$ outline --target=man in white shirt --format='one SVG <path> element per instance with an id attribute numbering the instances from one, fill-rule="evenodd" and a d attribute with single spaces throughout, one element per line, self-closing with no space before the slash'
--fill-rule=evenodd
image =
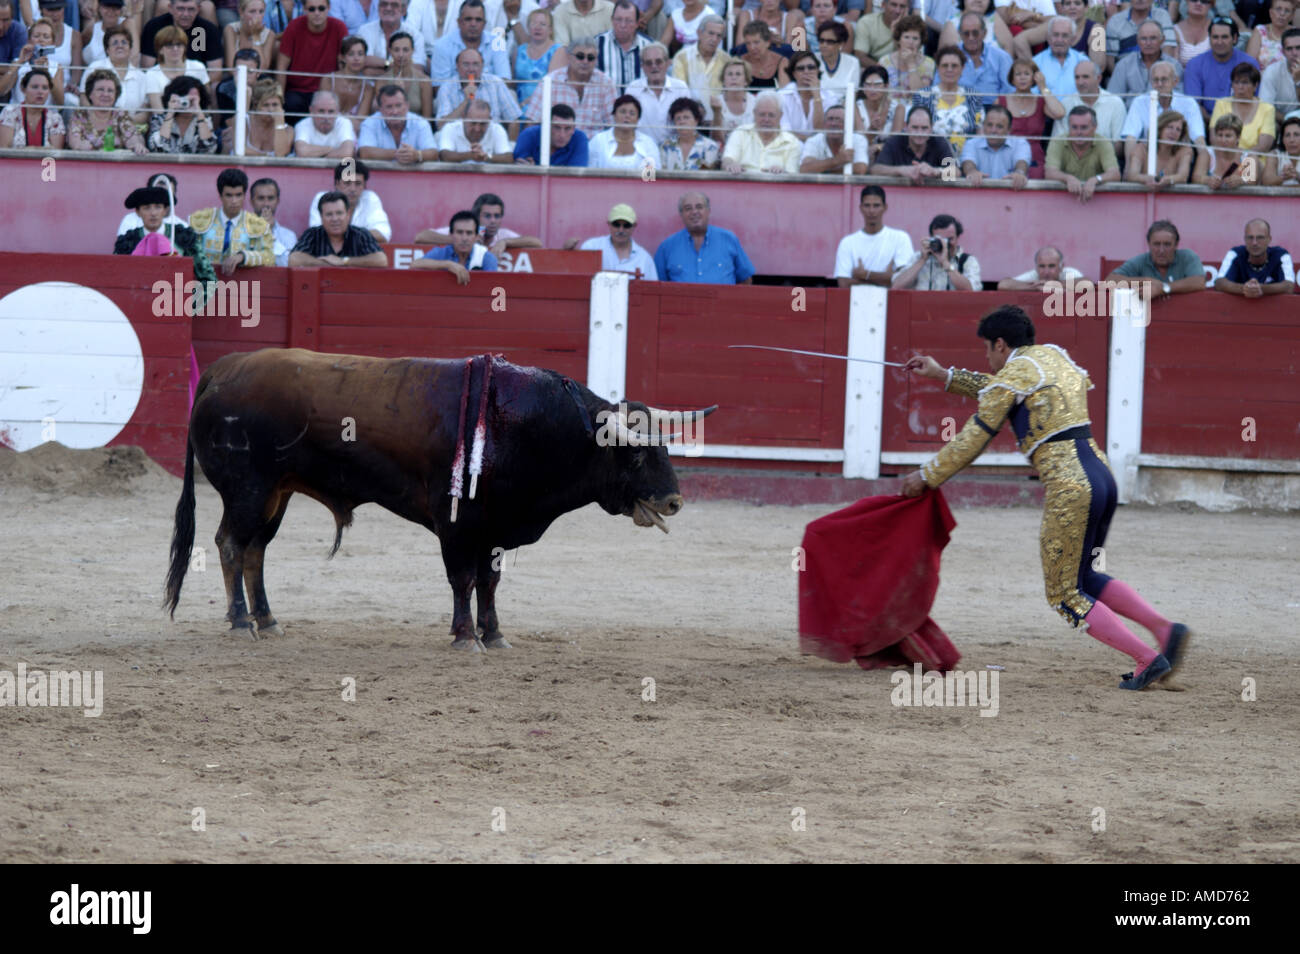
<path id="1" fill-rule="evenodd" d="M 309 213 L 309 226 L 313 227 L 322 225 L 318 204 L 325 191 L 340 191 L 347 197 L 352 214 L 350 224 L 370 232 L 377 242 L 391 242 L 392 228 L 380 198 L 367 188 L 369 173 L 368 167 L 362 160 L 345 160 L 337 165 L 334 171 L 334 190 L 324 190 L 313 196 Z"/>
<path id="2" fill-rule="evenodd" d="M 275 257 L 275 264 L 280 267 L 287 267 L 289 255 L 297 243 L 297 237 L 295 233 L 277 222 L 276 217 L 280 196 L 279 184 L 273 178 L 262 178 L 253 182 L 250 188 L 250 201 L 254 212 L 262 218 L 270 225 L 273 238 L 273 250 Z"/>
<path id="3" fill-rule="evenodd" d="M 366 68 L 383 70 L 387 68 L 389 60 L 388 43 L 391 36 L 397 33 L 405 33 L 412 38 L 413 52 L 411 61 L 427 70 L 428 60 L 425 42 L 415 39 L 422 36 L 418 25 L 403 17 L 402 0 L 378 0 L 379 18 L 366 22 L 355 33 L 367 42 Z"/>
<path id="4" fill-rule="evenodd" d="M 626 94 L 635 97 L 641 105 L 641 116 L 637 129 L 655 141 L 660 146 L 672 131 L 669 109 L 674 101 L 682 97 L 695 99 L 695 94 L 687 83 L 668 75 L 669 61 L 667 49 L 661 43 L 655 42 L 644 47 L 641 52 L 642 76 L 628 84 Z"/>
<path id="5" fill-rule="evenodd" d="M 354 156 L 356 147 L 355 135 L 352 122 L 348 119 L 339 115 L 337 96 L 333 91 L 319 90 L 313 94 L 310 106 L 310 115 L 295 125 L 294 154 L 299 157 L 310 158 L 321 157 L 345 159 Z"/>
<path id="6" fill-rule="evenodd" d="M 502 125 L 492 120 L 492 107 L 486 102 L 478 99 L 468 102 L 464 118 L 445 123 L 437 135 L 437 144 L 440 151 L 439 158 L 444 162 L 513 163 L 513 153 L 507 132 Z"/>
<path id="7" fill-rule="evenodd" d="M 1076 64 L 1074 74 L 1077 92 L 1060 99 L 1067 115 L 1073 107 L 1081 104 L 1091 107 L 1097 115 L 1098 135 L 1114 143 L 1120 141 L 1127 114 L 1126 105 L 1122 98 L 1100 88 L 1101 76 L 1096 64 L 1087 58 Z M 1052 135 L 1066 135 L 1068 125 L 1066 118 L 1057 119 Z"/>
<path id="8" fill-rule="evenodd" d="M 863 229 L 844 237 L 837 248 L 834 275 L 840 288 L 858 284 L 870 284 L 889 288 L 895 272 L 907 266 L 915 255 L 910 239 L 905 232 L 883 225 L 883 217 L 887 210 L 886 194 L 882 186 L 866 185 L 860 193 L 860 209 L 864 224 Z"/>
<path id="9" fill-rule="evenodd" d="M 1055 246 L 1045 246 L 1037 251 L 1035 258 L 1035 268 L 1014 277 L 1005 279 L 998 283 L 998 290 L 1030 290 L 1045 291 L 1047 283 L 1052 282 L 1061 283 L 1069 281 L 1079 282 L 1085 279 L 1079 270 L 1064 265 L 1063 253 Z"/>
<path id="10" fill-rule="evenodd" d="M 653 256 L 631 238 L 637 225 L 636 211 L 627 203 L 619 203 L 612 207 L 607 218 L 609 235 L 590 238 L 580 243 L 578 239 L 570 239 L 563 246 L 567 249 L 577 248 L 589 251 L 600 251 L 602 255 L 601 271 L 616 271 L 632 273 L 633 277 L 657 281 L 658 275 Z"/>
<path id="11" fill-rule="evenodd" d="M 585 37 L 593 38 L 610 29 L 614 4 L 608 0 L 566 0 L 553 9 L 554 41 L 566 45 L 574 39 Z"/>
<path id="12" fill-rule="evenodd" d="M 837 104 L 826 109 L 824 115 L 826 131 L 817 133 L 807 139 L 802 148 L 799 171 L 808 174 L 829 173 L 833 174 L 842 173 L 846 164 L 852 161 L 852 175 L 866 175 L 869 162 L 869 143 L 863 135 L 855 133 L 851 150 L 845 143 L 843 134 L 844 126 L 844 106 Z"/>

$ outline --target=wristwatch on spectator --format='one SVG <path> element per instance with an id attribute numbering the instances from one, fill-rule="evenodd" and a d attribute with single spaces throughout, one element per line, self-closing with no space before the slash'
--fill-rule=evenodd
<path id="1" fill-rule="evenodd" d="M 1098 173 L 1095 177 L 1097 183 L 1100 184 L 1103 182 L 1103 175 Z"/>
<path id="2" fill-rule="evenodd" d="M 1172 293 L 1172 288 L 1171 283 L 1167 282 L 1162 282 L 1162 288 L 1163 294 L 1167 296 Z"/>

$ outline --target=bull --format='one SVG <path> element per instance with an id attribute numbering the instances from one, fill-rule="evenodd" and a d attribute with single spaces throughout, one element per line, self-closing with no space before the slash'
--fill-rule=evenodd
<path id="1" fill-rule="evenodd" d="M 502 551 L 536 542 L 556 517 L 594 502 L 610 514 L 630 516 L 637 525 L 668 530 L 663 518 L 677 513 L 684 504 L 662 434 L 664 423 L 684 418 L 637 403 L 617 407 L 555 371 L 517 366 L 493 357 L 464 361 L 331 355 L 296 349 L 269 349 L 223 357 L 209 367 L 199 382 L 190 420 L 182 491 L 176 509 L 164 603 L 174 618 L 195 535 L 194 458 L 223 501 L 223 514 L 216 535 L 232 632 L 252 638 L 284 634 L 269 606 L 263 579 L 264 552 L 279 528 L 291 496 L 298 492 L 319 501 L 333 513 L 336 527 L 332 557 L 357 506 L 372 502 L 437 534 L 454 600 L 452 647 L 474 651 L 509 648 L 494 607 Z M 453 461 L 472 438 L 481 398 L 485 422 L 481 471 L 473 498 L 453 499 Z M 691 423 L 717 408 L 685 412 Z M 470 611 L 471 591 L 477 595 L 477 627 Z"/>

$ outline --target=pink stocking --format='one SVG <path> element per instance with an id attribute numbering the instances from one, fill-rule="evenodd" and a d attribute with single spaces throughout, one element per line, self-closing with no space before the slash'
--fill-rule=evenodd
<path id="1" fill-rule="evenodd" d="M 1089 626 L 1089 634 L 1103 643 L 1128 655 L 1134 659 L 1136 664 L 1135 672 L 1140 674 L 1160 653 L 1156 650 L 1151 648 L 1127 628 L 1119 617 L 1103 603 L 1095 602 L 1091 611 L 1084 617 Z"/>

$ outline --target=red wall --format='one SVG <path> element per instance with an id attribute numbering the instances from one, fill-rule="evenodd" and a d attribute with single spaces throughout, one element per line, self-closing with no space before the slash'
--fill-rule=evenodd
<path id="1" fill-rule="evenodd" d="M 1249 301 L 1215 291 L 1155 301 L 1146 340 L 1142 444 L 1143 453 L 1267 459 L 1300 459 L 1300 301 L 1293 296 Z M 1243 440 L 1244 418 L 1255 422 L 1255 440 Z"/>
<path id="2" fill-rule="evenodd" d="M 154 318 L 152 282 L 189 269 L 183 259 L 13 254 L 0 257 L 0 295 L 31 282 L 72 279 L 102 291 L 129 316 L 146 352 L 145 392 L 135 417 L 113 444 L 139 444 L 163 465 L 177 472 L 184 452 L 190 330 L 202 365 L 227 352 L 288 345 L 342 353 L 459 357 L 487 351 L 586 380 L 590 282 L 585 276 L 476 273 L 469 286 L 459 286 L 449 273 L 348 269 L 271 269 L 240 272 L 241 280 L 261 282 L 259 325 L 245 329 L 238 318 Z M 843 353 L 847 346 L 849 292 L 843 290 L 705 286 L 634 282 L 629 293 L 628 395 L 664 407 L 723 406 L 707 423 L 706 442 L 822 448 L 842 447 L 845 369 L 842 361 L 728 349 L 727 344 L 748 343 Z M 1210 291 L 1157 302 L 1148 335 L 1143 450 L 1150 453 L 1300 459 L 1299 324 L 1295 299 L 1248 302 Z M 1004 296 L 957 293 L 891 292 L 885 357 L 901 361 L 916 350 L 948 363 L 979 369 L 983 347 L 974 335 L 975 319 Z M 962 423 L 973 408 L 926 384 L 914 385 L 897 369 L 886 369 L 884 451 L 930 451 L 940 446 L 943 417 Z M 1042 317 L 1040 295 L 1010 295 L 1036 315 L 1040 341 L 1062 344 L 1094 377 L 1089 408 L 1100 439 L 1106 428 L 1108 321 Z M 755 462 L 743 466 L 838 473 L 839 465 Z M 1243 417 L 1256 420 L 1257 441 L 1242 442 Z M 994 448 L 1013 450 L 1005 434 Z M 793 307 L 802 290 L 804 310 Z"/>
<path id="3" fill-rule="evenodd" d="M 671 408 L 697 408 L 718 403 L 725 412 L 712 415 L 703 426 L 706 443 L 842 448 L 843 444 L 845 378 L 843 361 L 731 348 L 727 345 L 749 343 L 837 353 L 847 350 L 849 292 L 840 290 L 775 288 L 634 282 L 630 285 L 627 395 L 653 405 Z M 806 310 L 794 310 L 796 292 Z M 839 465 L 823 465 L 820 469 L 839 472 Z M 808 470 L 810 465 L 797 463 L 794 468 Z"/>
<path id="4" fill-rule="evenodd" d="M 631 202 L 639 214 L 636 240 L 652 252 L 663 238 L 681 228 L 676 201 L 685 190 L 703 188 L 711 198 L 713 223 L 737 232 L 760 273 L 774 275 L 830 275 L 839 238 L 861 226 L 857 197 L 862 184 L 672 178 L 667 173 L 648 183 L 635 176 L 560 169 L 546 175 L 510 166 L 476 173 L 443 166 L 425 171 L 376 169 L 370 185 L 384 201 L 398 242 L 409 242 L 421 228 L 444 224 L 483 191 L 499 193 L 507 203 L 506 224 L 558 248 L 566 239 L 604 234 L 606 211 L 617 202 Z M 1092 278 L 1103 253 L 1121 258 L 1143 252 L 1145 228 L 1157 218 L 1173 218 L 1182 232 L 1182 244 L 1209 260 L 1220 260 L 1227 248 L 1240 243 L 1244 222 L 1257 215 L 1271 219 L 1276 242 L 1300 252 L 1300 200 L 1293 196 L 1103 192 L 1085 206 L 1063 192 L 888 184 L 888 224 L 906 230 L 915 244 L 935 213 L 954 213 L 964 224 L 963 246 L 980 260 L 984 279 L 991 282 L 1030 269 L 1035 249 L 1049 243 L 1063 248 L 1067 261 Z M 57 159 L 56 179 L 45 182 L 39 158 L 0 158 L 0 178 L 5 190 L 0 209 L 4 248 L 11 251 L 97 253 L 110 250 L 125 197 L 155 170 L 165 169 L 179 178 L 178 208 L 184 213 L 216 204 L 215 179 L 225 162 L 187 157 L 185 162 L 66 155 Z M 282 189 L 280 222 L 298 233 L 306 226 L 310 198 L 332 185 L 332 167 L 305 164 L 277 165 L 243 164 L 251 179 L 266 175 L 276 178 Z"/>

